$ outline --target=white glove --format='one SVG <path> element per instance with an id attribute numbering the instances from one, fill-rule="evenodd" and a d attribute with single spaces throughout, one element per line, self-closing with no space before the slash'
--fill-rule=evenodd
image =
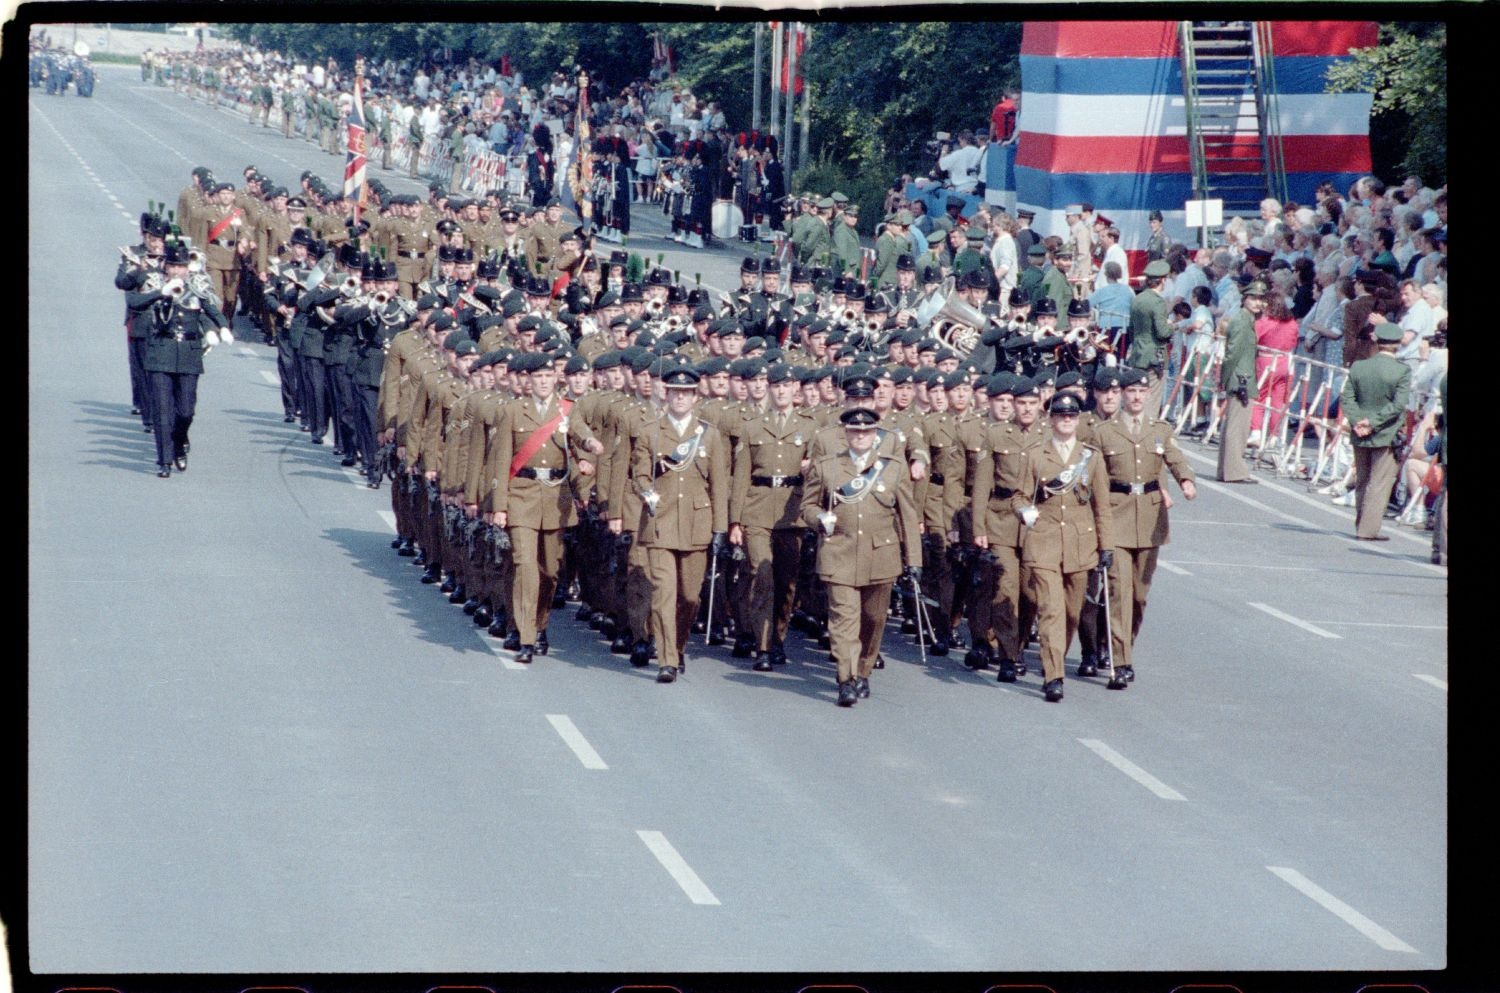
<path id="1" fill-rule="evenodd" d="M 1033 527 L 1039 518 L 1039 513 L 1034 505 L 1028 505 L 1017 512 L 1026 527 Z"/>
<path id="2" fill-rule="evenodd" d="M 826 535 L 833 536 L 837 523 L 837 515 L 831 511 L 826 511 L 818 516 L 818 520 Z"/>
<path id="3" fill-rule="evenodd" d="M 211 330 L 206 333 L 205 337 L 208 347 L 212 347 L 218 345 L 220 342 L 220 337 L 215 331 Z"/>
<path id="4" fill-rule="evenodd" d="M 230 329 L 226 327 L 220 330 L 219 335 L 220 338 L 225 345 L 233 344 L 235 340 Z"/>
<path id="5" fill-rule="evenodd" d="M 660 501 L 660 494 L 653 490 L 649 490 L 642 494 L 642 499 L 650 515 L 654 516 L 658 505 Z"/>

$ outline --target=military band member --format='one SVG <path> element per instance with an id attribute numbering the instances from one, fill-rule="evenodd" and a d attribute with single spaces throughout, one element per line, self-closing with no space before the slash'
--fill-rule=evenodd
<path id="1" fill-rule="evenodd" d="M 1134 678 L 1133 645 L 1139 633 L 1161 545 L 1169 540 L 1168 516 L 1163 476 L 1169 471 L 1189 501 L 1196 496 L 1195 474 L 1177 445 L 1172 424 L 1154 417 L 1150 405 L 1150 388 L 1141 371 L 1125 370 L 1122 409 L 1112 418 L 1095 427 L 1093 443 L 1102 453 L 1109 482 L 1114 560 L 1109 568 L 1114 675 L 1110 687 L 1123 689 Z M 1080 665 L 1080 676 L 1090 674 Z"/>
<path id="2" fill-rule="evenodd" d="M 131 384 L 132 414 L 141 416 L 144 431 L 151 432 L 154 404 L 143 362 L 146 346 L 154 325 L 152 302 L 137 294 L 162 286 L 166 280 L 162 263 L 170 227 L 164 219 L 143 215 L 142 243 L 134 248 L 135 261 L 123 258 L 117 270 L 115 287 L 127 292 L 126 318 L 128 361 Z"/>
<path id="3" fill-rule="evenodd" d="M 644 505 L 637 536 L 646 550 L 652 585 L 651 630 L 656 642 L 659 666 L 658 682 L 671 683 L 685 667 L 685 648 L 698 607 L 708 556 L 719 552 L 726 540 L 730 480 L 728 446 L 720 432 L 694 415 L 699 377 L 691 369 L 678 367 L 661 376 L 667 399 L 663 410 L 634 442 L 631 461 L 633 484 Z"/>
<path id="4" fill-rule="evenodd" d="M 1037 607 L 1045 699 L 1052 703 L 1063 699 L 1064 659 L 1079 622 L 1090 571 L 1101 564 L 1108 570 L 1113 561 L 1112 516 L 1106 501 L 1108 479 L 1099 451 L 1077 440 L 1076 433 L 1081 404 L 1072 394 L 1060 394 L 1049 404 L 1050 439 L 1027 449 L 1020 489 L 1012 498 L 1012 509 L 1024 524 L 1022 559 L 1028 571 L 1032 595 Z"/>
<path id="5" fill-rule="evenodd" d="M 186 249 L 176 244 L 165 248 L 163 259 L 166 281 L 162 286 L 127 293 L 127 305 L 134 309 L 151 308 L 152 324 L 142 363 L 149 382 L 159 478 L 169 478 L 174 465 L 179 472 L 186 471 L 190 444 L 189 432 L 195 413 L 198 377 L 204 372 L 203 359 L 207 346 L 218 340 L 219 332 L 225 325 L 224 319 L 211 300 L 202 298 L 186 285 L 188 260 Z"/>
<path id="6" fill-rule="evenodd" d="M 874 410 L 852 407 L 839 418 L 846 439 L 842 450 L 830 452 L 808 467 L 801 508 L 802 523 L 820 535 L 815 568 L 826 589 L 830 646 L 837 665 L 838 705 L 847 707 L 870 695 L 869 678 L 879 654 L 892 586 L 903 571 L 918 584 L 921 570 L 919 520 L 908 472 L 901 459 L 879 451 L 875 430 L 880 418 Z"/>

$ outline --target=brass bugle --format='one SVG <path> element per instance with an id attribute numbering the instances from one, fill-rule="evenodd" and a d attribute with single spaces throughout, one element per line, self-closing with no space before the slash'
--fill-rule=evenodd
<path id="1" fill-rule="evenodd" d="M 375 293 L 372 299 L 375 306 L 384 308 L 389 303 L 390 295 L 386 290 Z"/>

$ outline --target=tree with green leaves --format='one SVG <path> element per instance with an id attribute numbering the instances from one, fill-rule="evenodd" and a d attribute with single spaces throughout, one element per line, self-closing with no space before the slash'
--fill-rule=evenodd
<path id="1" fill-rule="evenodd" d="M 1379 41 L 1375 47 L 1351 50 L 1351 57 L 1330 67 L 1326 75 L 1327 93 L 1370 92 L 1374 96 L 1370 134 L 1375 173 L 1390 181 L 1399 181 L 1400 175 L 1417 174 L 1433 187 L 1446 182 L 1447 86 L 1446 24 L 1435 22 L 1387 22 L 1380 25 Z"/>

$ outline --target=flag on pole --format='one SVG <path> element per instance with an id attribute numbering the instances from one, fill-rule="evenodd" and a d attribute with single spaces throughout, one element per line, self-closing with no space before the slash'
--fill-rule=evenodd
<path id="1" fill-rule="evenodd" d="M 366 130 L 362 102 L 362 81 L 363 61 L 362 57 L 357 61 L 352 104 L 347 123 L 347 148 L 343 190 L 345 197 L 356 195 L 355 220 L 358 224 L 360 211 L 366 205 Z"/>
<path id="2" fill-rule="evenodd" d="M 789 54 L 783 56 L 780 60 L 778 87 L 780 93 L 789 93 L 788 73 L 791 60 L 790 54 L 795 44 L 795 57 L 798 64 L 795 71 L 795 79 L 791 81 L 791 92 L 800 96 L 804 85 L 804 75 L 800 65 L 806 45 L 806 25 L 800 22 L 785 24 L 787 42 L 783 50 Z M 772 30 L 777 29 L 777 23 L 772 21 Z"/>

